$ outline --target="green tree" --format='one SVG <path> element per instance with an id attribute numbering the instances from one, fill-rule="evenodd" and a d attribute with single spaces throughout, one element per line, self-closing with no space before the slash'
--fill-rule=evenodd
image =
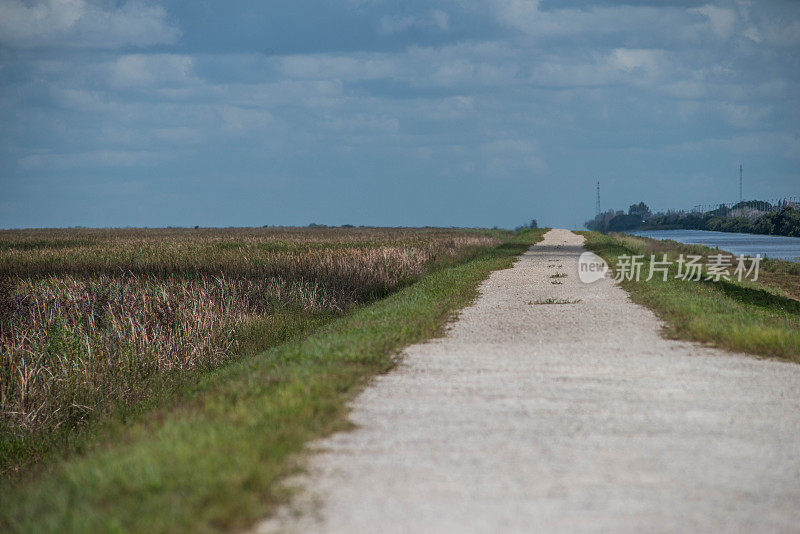
<path id="1" fill-rule="evenodd" d="M 639 217 L 643 220 L 649 219 L 652 215 L 650 208 L 643 202 L 639 202 L 641 203 L 631 205 L 628 211 L 628 215 L 634 215 Z"/>

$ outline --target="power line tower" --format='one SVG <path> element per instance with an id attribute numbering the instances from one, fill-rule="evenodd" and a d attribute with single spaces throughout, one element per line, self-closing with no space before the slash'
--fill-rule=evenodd
<path id="1" fill-rule="evenodd" d="M 600 198 L 600 183 L 601 182 L 597 181 L 596 190 L 596 215 L 600 215 L 601 211 Z"/>
<path id="2" fill-rule="evenodd" d="M 743 177 L 742 179 L 743 173 L 743 168 L 741 162 L 739 166 L 740 176 L 740 204 L 743 200 Z"/>

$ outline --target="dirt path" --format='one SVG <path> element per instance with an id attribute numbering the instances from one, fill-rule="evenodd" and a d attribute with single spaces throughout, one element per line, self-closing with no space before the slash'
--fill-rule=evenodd
<path id="1" fill-rule="evenodd" d="M 587 286 L 576 279 L 582 238 L 566 230 L 553 230 L 510 270 L 496 272 L 483 284 L 481 298 L 463 313 L 445 338 L 407 348 L 403 365 L 378 379 L 355 400 L 352 418 L 359 428 L 314 444 L 324 452 L 314 455 L 299 503 L 259 527 L 260 531 L 343 532 L 800 532 L 800 366 L 734 355 L 658 337 L 658 322 L 651 312 L 629 302 L 624 291 L 607 279 Z M 528 302 L 551 297 L 582 300 L 575 304 L 539 305 Z M 551 283 L 555 271 L 567 273 L 561 285 Z"/>

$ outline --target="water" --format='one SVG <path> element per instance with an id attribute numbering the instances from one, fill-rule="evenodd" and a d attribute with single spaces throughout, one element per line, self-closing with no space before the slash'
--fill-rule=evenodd
<path id="1" fill-rule="evenodd" d="M 700 244 L 721 249 L 737 255 L 742 254 L 749 256 L 760 254 L 764 257 L 800 262 L 800 238 L 792 237 L 695 230 L 654 230 L 652 231 L 631 231 L 630 234 L 657 239 L 669 239 L 687 244 Z"/>

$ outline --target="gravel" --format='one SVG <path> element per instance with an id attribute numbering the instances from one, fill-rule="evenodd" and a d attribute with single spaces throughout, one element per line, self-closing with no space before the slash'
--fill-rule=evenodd
<path id="1" fill-rule="evenodd" d="M 257 531 L 422 533 L 435 532 L 800 532 L 800 367 L 660 338 L 660 324 L 652 312 L 630 302 L 625 292 L 609 279 L 583 285 L 576 276 L 583 238 L 565 230 L 552 230 L 510 269 L 496 272 L 483 284 L 478 302 L 463 311 L 445 337 L 405 349 L 403 363 L 390 373 L 375 379 L 353 403 L 352 419 L 357 428 L 314 443 L 307 474 L 291 482 L 305 488 L 291 505 L 257 527 Z M 534 304 L 552 298 L 579 302 L 564 304 Z M 551 279 L 555 272 L 565 272 L 568 277 Z"/>

